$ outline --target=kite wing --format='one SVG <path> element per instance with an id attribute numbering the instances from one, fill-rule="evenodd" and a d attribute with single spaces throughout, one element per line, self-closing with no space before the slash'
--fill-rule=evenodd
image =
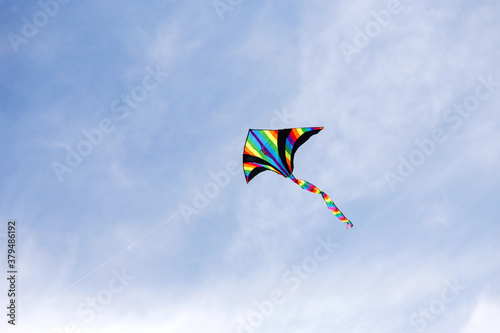
<path id="1" fill-rule="evenodd" d="M 293 171 L 293 160 L 296 150 L 313 135 L 324 129 L 321 127 L 309 127 L 307 128 L 299 128 L 275 130 L 262 130 L 250 129 L 248 133 L 243 156 L 243 163 L 245 175 L 247 183 L 262 171 L 270 170 L 289 178 Z"/>
<path id="2" fill-rule="evenodd" d="M 266 130 L 250 129 L 248 133 L 244 149 L 243 160 L 243 164 L 244 172 L 247 183 L 260 173 L 267 170 L 273 171 L 285 177 L 290 179 L 303 188 L 311 192 L 321 194 L 328 208 L 343 222 L 352 227 L 352 223 L 339 210 L 328 195 L 312 184 L 306 181 L 297 178 L 292 174 L 294 165 L 293 162 L 294 156 L 298 148 L 312 136 L 320 132 L 324 127 L 307 127 L 303 128 L 295 128 L 275 130 Z"/>

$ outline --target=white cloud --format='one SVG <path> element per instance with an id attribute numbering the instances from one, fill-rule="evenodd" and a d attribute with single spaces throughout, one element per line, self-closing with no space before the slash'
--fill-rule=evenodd
<path id="1" fill-rule="evenodd" d="M 476 332 L 493 333 L 497 332 L 500 325 L 500 319 L 498 315 L 500 312 L 500 300 L 491 298 L 486 296 L 481 298 L 473 311 L 471 316 L 465 327 L 459 332 L 464 333 L 474 333 Z"/>

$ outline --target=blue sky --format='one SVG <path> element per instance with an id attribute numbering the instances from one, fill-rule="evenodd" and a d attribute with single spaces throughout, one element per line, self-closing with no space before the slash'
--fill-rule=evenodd
<path id="1" fill-rule="evenodd" d="M 2 320 L 2 330 L 25 332 L 347 332 L 497 332 L 500 307 L 500 229 L 496 212 L 500 196 L 500 72 L 498 68 L 500 34 L 499 5 L 494 1 L 286 1 L 155 1 L 147 2 L 65 1 L 17 2 L 0 0 L 0 193 L 1 247 L 6 251 L 5 235 L 7 219 L 18 219 L 19 307 L 16 329 Z M 321 198 L 274 174 L 264 172 L 247 185 L 240 162 L 248 128 L 282 128 L 324 126 L 324 130 L 302 146 L 295 156 L 295 176 L 311 182 L 329 194 L 355 227 L 347 230 L 326 208 Z"/>

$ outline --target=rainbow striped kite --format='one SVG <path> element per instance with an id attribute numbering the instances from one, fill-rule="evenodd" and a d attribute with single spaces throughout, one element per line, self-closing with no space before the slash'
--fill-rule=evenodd
<path id="1" fill-rule="evenodd" d="M 346 228 L 353 225 L 350 220 L 345 217 L 327 194 L 309 182 L 294 177 L 293 173 L 293 161 L 295 153 L 300 146 L 308 140 L 311 136 L 316 134 L 324 128 L 322 127 L 306 127 L 304 128 L 297 128 L 274 130 L 262 130 L 250 129 L 248 133 L 243 156 L 243 167 L 247 183 L 260 173 L 267 170 L 273 171 L 287 178 L 289 178 L 302 188 L 311 192 L 321 194 L 327 206 L 333 213 L 337 217 L 346 224 Z"/>

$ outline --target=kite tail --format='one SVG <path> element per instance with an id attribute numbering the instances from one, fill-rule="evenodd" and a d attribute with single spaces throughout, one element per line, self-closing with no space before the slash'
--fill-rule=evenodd
<path id="1" fill-rule="evenodd" d="M 311 183 L 295 177 L 291 174 L 288 178 L 289 178 L 297 184 L 302 188 L 307 190 L 313 193 L 321 194 L 328 208 L 332 211 L 334 215 L 344 223 L 346 223 L 346 228 L 353 227 L 352 222 L 343 215 L 343 214 L 336 206 L 329 196 L 324 192 Z"/>

